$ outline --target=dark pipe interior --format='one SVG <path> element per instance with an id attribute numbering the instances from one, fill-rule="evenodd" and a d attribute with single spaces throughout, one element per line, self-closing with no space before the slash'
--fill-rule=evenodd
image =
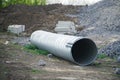
<path id="1" fill-rule="evenodd" d="M 83 65 L 87 65 L 93 62 L 96 57 L 97 53 L 97 48 L 95 44 L 92 40 L 84 38 L 85 39 L 81 39 L 75 42 L 72 47 L 72 54 L 73 58 L 78 64 Z"/>

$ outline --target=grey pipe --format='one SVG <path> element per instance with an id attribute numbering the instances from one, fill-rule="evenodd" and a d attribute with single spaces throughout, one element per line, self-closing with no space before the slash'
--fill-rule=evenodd
<path id="1" fill-rule="evenodd" d="M 57 34 L 44 31 L 40 30 L 33 32 L 30 39 L 31 43 L 35 45 L 39 48 L 45 50 L 46 50 L 57 56 L 61 57 L 65 59 L 73 62 L 83 66 L 85 65 L 89 65 L 90 64 L 96 59 L 97 53 L 97 49 L 96 45 L 91 39 L 80 37 L 65 35 Z"/>

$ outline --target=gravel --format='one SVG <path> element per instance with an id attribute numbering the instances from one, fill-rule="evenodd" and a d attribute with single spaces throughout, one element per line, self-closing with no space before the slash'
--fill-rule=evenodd
<path id="1" fill-rule="evenodd" d="M 119 64 L 120 62 L 120 56 L 118 56 L 117 61 Z"/>
<path id="2" fill-rule="evenodd" d="M 120 61 L 120 41 L 116 41 L 112 43 L 100 49 L 99 49 L 98 53 L 100 54 L 103 53 L 101 54 L 106 54 L 108 56 L 112 58 L 116 58 L 119 63 L 118 58 Z"/>
<path id="3" fill-rule="evenodd" d="M 120 68 L 115 68 L 114 73 L 120 75 Z"/>
<path id="4" fill-rule="evenodd" d="M 86 6 L 80 9 L 80 15 L 79 13 L 80 21 L 80 25 L 88 27 L 100 27 L 107 30 L 112 31 L 120 31 L 120 0 L 104 0 L 94 5 L 90 6 Z"/>
<path id="5" fill-rule="evenodd" d="M 79 18 L 79 25 L 84 26 L 84 30 L 80 31 L 78 35 L 79 36 L 88 37 L 94 40 L 99 46 L 100 44 L 99 48 L 100 48 L 98 52 L 99 54 L 103 53 L 101 54 L 106 54 L 108 56 L 112 58 L 115 58 L 119 63 L 119 58 L 118 58 L 120 55 L 120 35 L 119 37 L 120 33 L 120 0 L 104 0 L 100 2 L 90 6 L 85 6 L 79 9 L 79 13 L 80 12 L 78 16 Z"/>

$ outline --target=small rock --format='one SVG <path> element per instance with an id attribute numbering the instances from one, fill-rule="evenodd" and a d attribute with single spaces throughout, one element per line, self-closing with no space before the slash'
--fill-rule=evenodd
<path id="1" fill-rule="evenodd" d="M 52 58 L 54 56 L 52 54 L 48 54 L 47 56 L 48 58 Z"/>
<path id="2" fill-rule="evenodd" d="M 8 45 L 9 43 L 9 41 L 7 41 L 3 44 Z"/>
<path id="3" fill-rule="evenodd" d="M 117 58 L 117 62 L 120 63 L 120 56 Z"/>
<path id="4" fill-rule="evenodd" d="M 114 71 L 114 73 L 120 75 L 120 68 L 115 68 Z"/>
<path id="5" fill-rule="evenodd" d="M 4 74 L 7 74 L 9 72 L 4 72 Z"/>
<path id="6" fill-rule="evenodd" d="M 10 64 L 13 62 L 11 61 L 5 61 L 5 63 Z"/>
<path id="7" fill-rule="evenodd" d="M 43 60 L 39 60 L 38 65 L 41 66 L 46 66 L 46 62 Z"/>

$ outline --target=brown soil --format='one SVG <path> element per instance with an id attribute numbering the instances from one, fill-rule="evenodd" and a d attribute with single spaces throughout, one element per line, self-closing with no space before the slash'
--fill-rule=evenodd
<path id="1" fill-rule="evenodd" d="M 59 4 L 53 4 L 55 5 L 39 6 L 32 6 L 20 5 L 16 5 L 10 6 L 1 10 L 0 13 L 0 24 L 1 28 L 0 31 L 6 31 L 8 26 L 10 25 L 17 24 L 22 24 L 26 26 L 26 31 L 31 33 L 32 32 L 35 30 L 41 29 L 49 31 L 53 31 L 54 28 L 56 23 L 60 20 L 67 20 L 76 22 L 77 20 L 75 18 L 71 18 L 64 15 L 68 13 L 70 14 L 71 13 L 76 13 L 76 9 L 80 7 L 70 6 L 63 6 Z"/>
<path id="2" fill-rule="evenodd" d="M 30 80 L 29 70 L 30 72 L 31 68 L 30 67 L 26 67 L 26 65 L 25 65 L 21 62 L 15 60 L 14 55 L 17 55 L 13 53 L 12 50 L 16 51 L 10 46 L 7 46 L 1 43 L 0 44 L 0 80 Z"/>

